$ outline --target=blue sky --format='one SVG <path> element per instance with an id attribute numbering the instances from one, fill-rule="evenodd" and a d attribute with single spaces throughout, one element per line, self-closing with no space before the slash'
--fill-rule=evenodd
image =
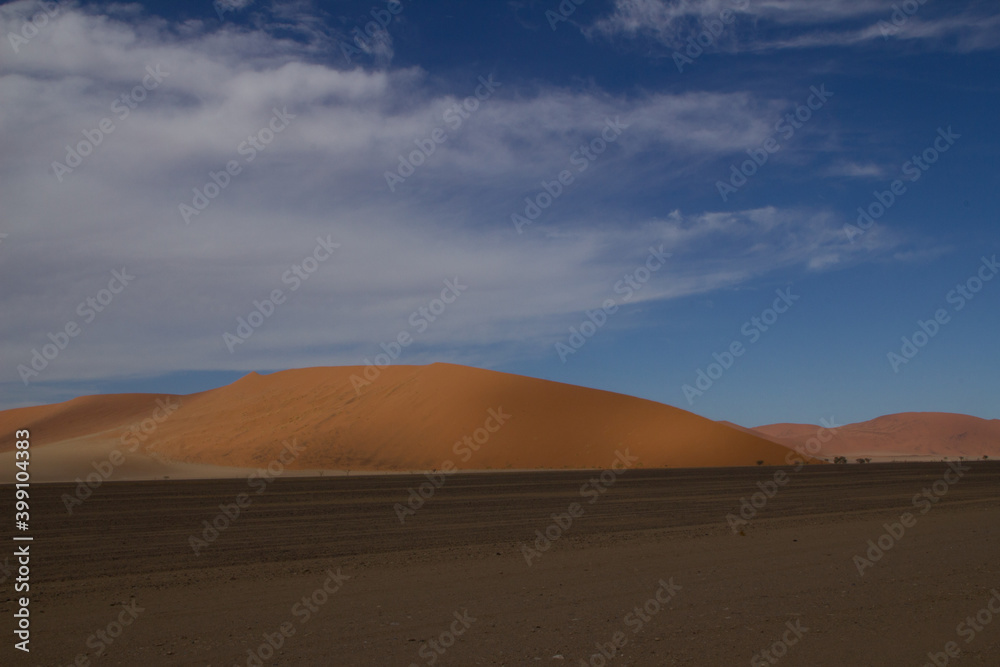
<path id="1" fill-rule="evenodd" d="M 393 363 L 454 362 L 622 392 L 750 426 L 782 421 L 850 423 L 902 411 L 948 411 L 998 419 L 1000 284 L 992 259 L 997 253 L 1000 8 L 994 2 L 753 0 L 671 0 L 321 3 L 228 1 L 115 4 L 13 2 L 0 5 L 0 302 L 0 408 L 47 403 L 85 394 L 130 391 L 190 393 L 227 383 L 247 372 L 322 365 L 363 365 L 403 338 Z M 859 207 L 876 215 L 858 228 Z"/>

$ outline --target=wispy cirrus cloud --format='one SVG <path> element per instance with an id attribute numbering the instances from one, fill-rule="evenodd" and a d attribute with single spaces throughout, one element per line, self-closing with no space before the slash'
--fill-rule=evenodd
<path id="1" fill-rule="evenodd" d="M 905 11 L 892 0 L 837 0 L 819 3 L 806 0 L 615 0 L 614 10 L 583 30 L 589 37 L 616 40 L 646 39 L 670 49 L 681 49 L 690 38 L 705 30 L 707 20 L 717 22 L 722 11 L 733 12 L 736 22 L 714 40 L 709 49 L 721 52 L 753 52 L 825 47 L 852 47 L 879 41 L 914 42 L 929 50 L 969 51 L 994 49 L 1000 46 L 1000 8 L 979 5 L 971 8 L 925 7 L 914 0 L 915 11 Z"/>

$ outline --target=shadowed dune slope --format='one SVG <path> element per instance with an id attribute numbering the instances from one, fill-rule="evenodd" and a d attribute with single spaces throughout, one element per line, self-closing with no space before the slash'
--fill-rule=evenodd
<path id="1" fill-rule="evenodd" d="M 955 458 L 962 456 L 981 459 L 985 455 L 993 459 L 1000 459 L 1000 420 L 985 420 L 965 414 L 929 413 L 902 413 L 884 416 L 870 421 L 839 427 L 831 440 L 822 446 L 822 456 L 897 458 Z M 800 424 L 773 424 L 753 429 L 758 433 L 774 441 L 794 447 L 816 436 L 820 426 Z"/>
<path id="2" fill-rule="evenodd" d="M 23 429 L 40 429 L 39 435 L 44 435 L 44 443 L 60 442 L 86 435 L 95 435 L 107 430 L 107 435 L 117 437 L 126 425 L 149 418 L 161 395 L 151 394 L 113 394 L 79 397 L 62 403 L 0 411 L 0 432 L 3 436 L 0 451 L 8 451 L 14 448 L 14 432 Z"/>
<path id="3" fill-rule="evenodd" d="M 439 469 L 449 460 L 461 469 L 610 467 L 618 451 L 628 451 L 643 466 L 691 467 L 784 464 L 788 449 L 773 442 L 666 405 L 619 394 L 497 372 L 441 363 L 424 366 L 390 366 L 357 394 L 350 377 L 365 372 L 361 367 L 308 368 L 263 375 L 252 373 L 228 386 L 196 394 L 168 398 L 178 408 L 168 416 L 157 406 L 158 394 L 89 396 L 57 405 L 0 411 L 0 434 L 6 434 L 2 449 L 10 450 L 15 428 L 30 428 L 34 449 L 71 441 L 92 445 L 99 442 L 127 451 L 121 439 L 130 425 L 144 422 L 150 432 L 137 454 L 147 449 L 172 462 L 238 467 L 265 466 L 279 455 L 285 442 L 293 441 L 305 447 L 289 468 L 388 471 Z"/>

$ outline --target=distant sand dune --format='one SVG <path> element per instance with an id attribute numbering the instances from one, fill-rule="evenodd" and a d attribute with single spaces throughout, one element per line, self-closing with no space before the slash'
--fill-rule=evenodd
<path id="1" fill-rule="evenodd" d="M 1000 461 L 1000 420 L 985 420 L 964 414 L 929 413 L 901 413 L 880 417 L 870 421 L 840 427 L 829 443 L 823 445 L 822 457 L 845 456 L 853 462 L 854 458 L 867 457 L 879 460 L 893 459 L 902 460 L 957 458 L 980 459 L 985 455 Z M 800 424 L 774 424 L 752 429 L 763 436 L 792 447 L 800 445 L 816 435 L 819 426 Z"/>
<path id="2" fill-rule="evenodd" d="M 358 396 L 350 377 L 364 373 L 361 367 L 338 367 L 291 370 L 264 376 L 253 373 L 228 386 L 196 394 L 169 398 L 180 407 L 158 424 L 152 419 L 163 396 L 147 394 L 82 397 L 62 404 L 0 411 L 0 461 L 5 479 L 12 468 L 14 430 L 30 428 L 36 457 L 35 475 L 68 480 L 93 471 L 90 462 L 116 449 L 123 452 L 134 473 L 121 466 L 114 479 L 169 475 L 173 477 L 223 475 L 203 467 L 197 475 L 191 465 L 247 470 L 274 462 L 286 441 L 305 446 L 301 454 L 287 465 L 288 469 L 373 471 L 439 470 L 450 462 L 460 469 L 606 468 L 626 448 L 642 467 L 736 466 L 784 463 L 788 449 L 755 434 L 735 429 L 673 407 L 625 395 L 491 371 L 447 364 L 388 367 Z M 144 422 L 152 431 L 144 443 L 122 438 L 130 425 Z"/>

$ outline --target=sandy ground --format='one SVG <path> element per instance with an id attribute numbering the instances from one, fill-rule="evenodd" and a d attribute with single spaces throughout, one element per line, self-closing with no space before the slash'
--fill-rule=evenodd
<path id="1" fill-rule="evenodd" d="M 739 536 L 727 527 L 726 516 L 780 472 L 777 468 L 628 471 L 599 491 L 590 472 L 504 473 L 452 476 L 401 525 L 393 507 L 427 478 L 398 476 L 274 480 L 259 496 L 245 479 L 104 484 L 69 516 L 60 498 L 72 485 L 38 485 L 33 488 L 32 651 L 28 657 L 11 648 L 12 596 L 8 577 L 1 604 L 7 638 L 0 663 L 22 665 L 371 665 L 599 665 L 618 639 L 610 665 L 795 665 L 868 666 L 923 665 L 951 641 L 961 650 L 960 666 L 1000 664 L 1000 614 L 969 638 L 958 633 L 959 622 L 983 612 L 1000 580 L 1000 465 L 976 463 L 923 515 L 912 498 L 944 477 L 945 464 L 926 464 L 810 467 L 792 472 Z M 188 538 L 245 491 L 251 499 L 231 525 L 195 555 Z M 854 561 L 906 511 L 917 520 L 862 577 Z M 529 567 L 522 549 L 575 502 L 584 510 Z M 772 663 L 760 654 L 767 648 L 784 656 Z M 275 653 L 266 647 L 265 635 L 281 646 Z M 8 512 L 12 490 L 0 489 Z"/>

